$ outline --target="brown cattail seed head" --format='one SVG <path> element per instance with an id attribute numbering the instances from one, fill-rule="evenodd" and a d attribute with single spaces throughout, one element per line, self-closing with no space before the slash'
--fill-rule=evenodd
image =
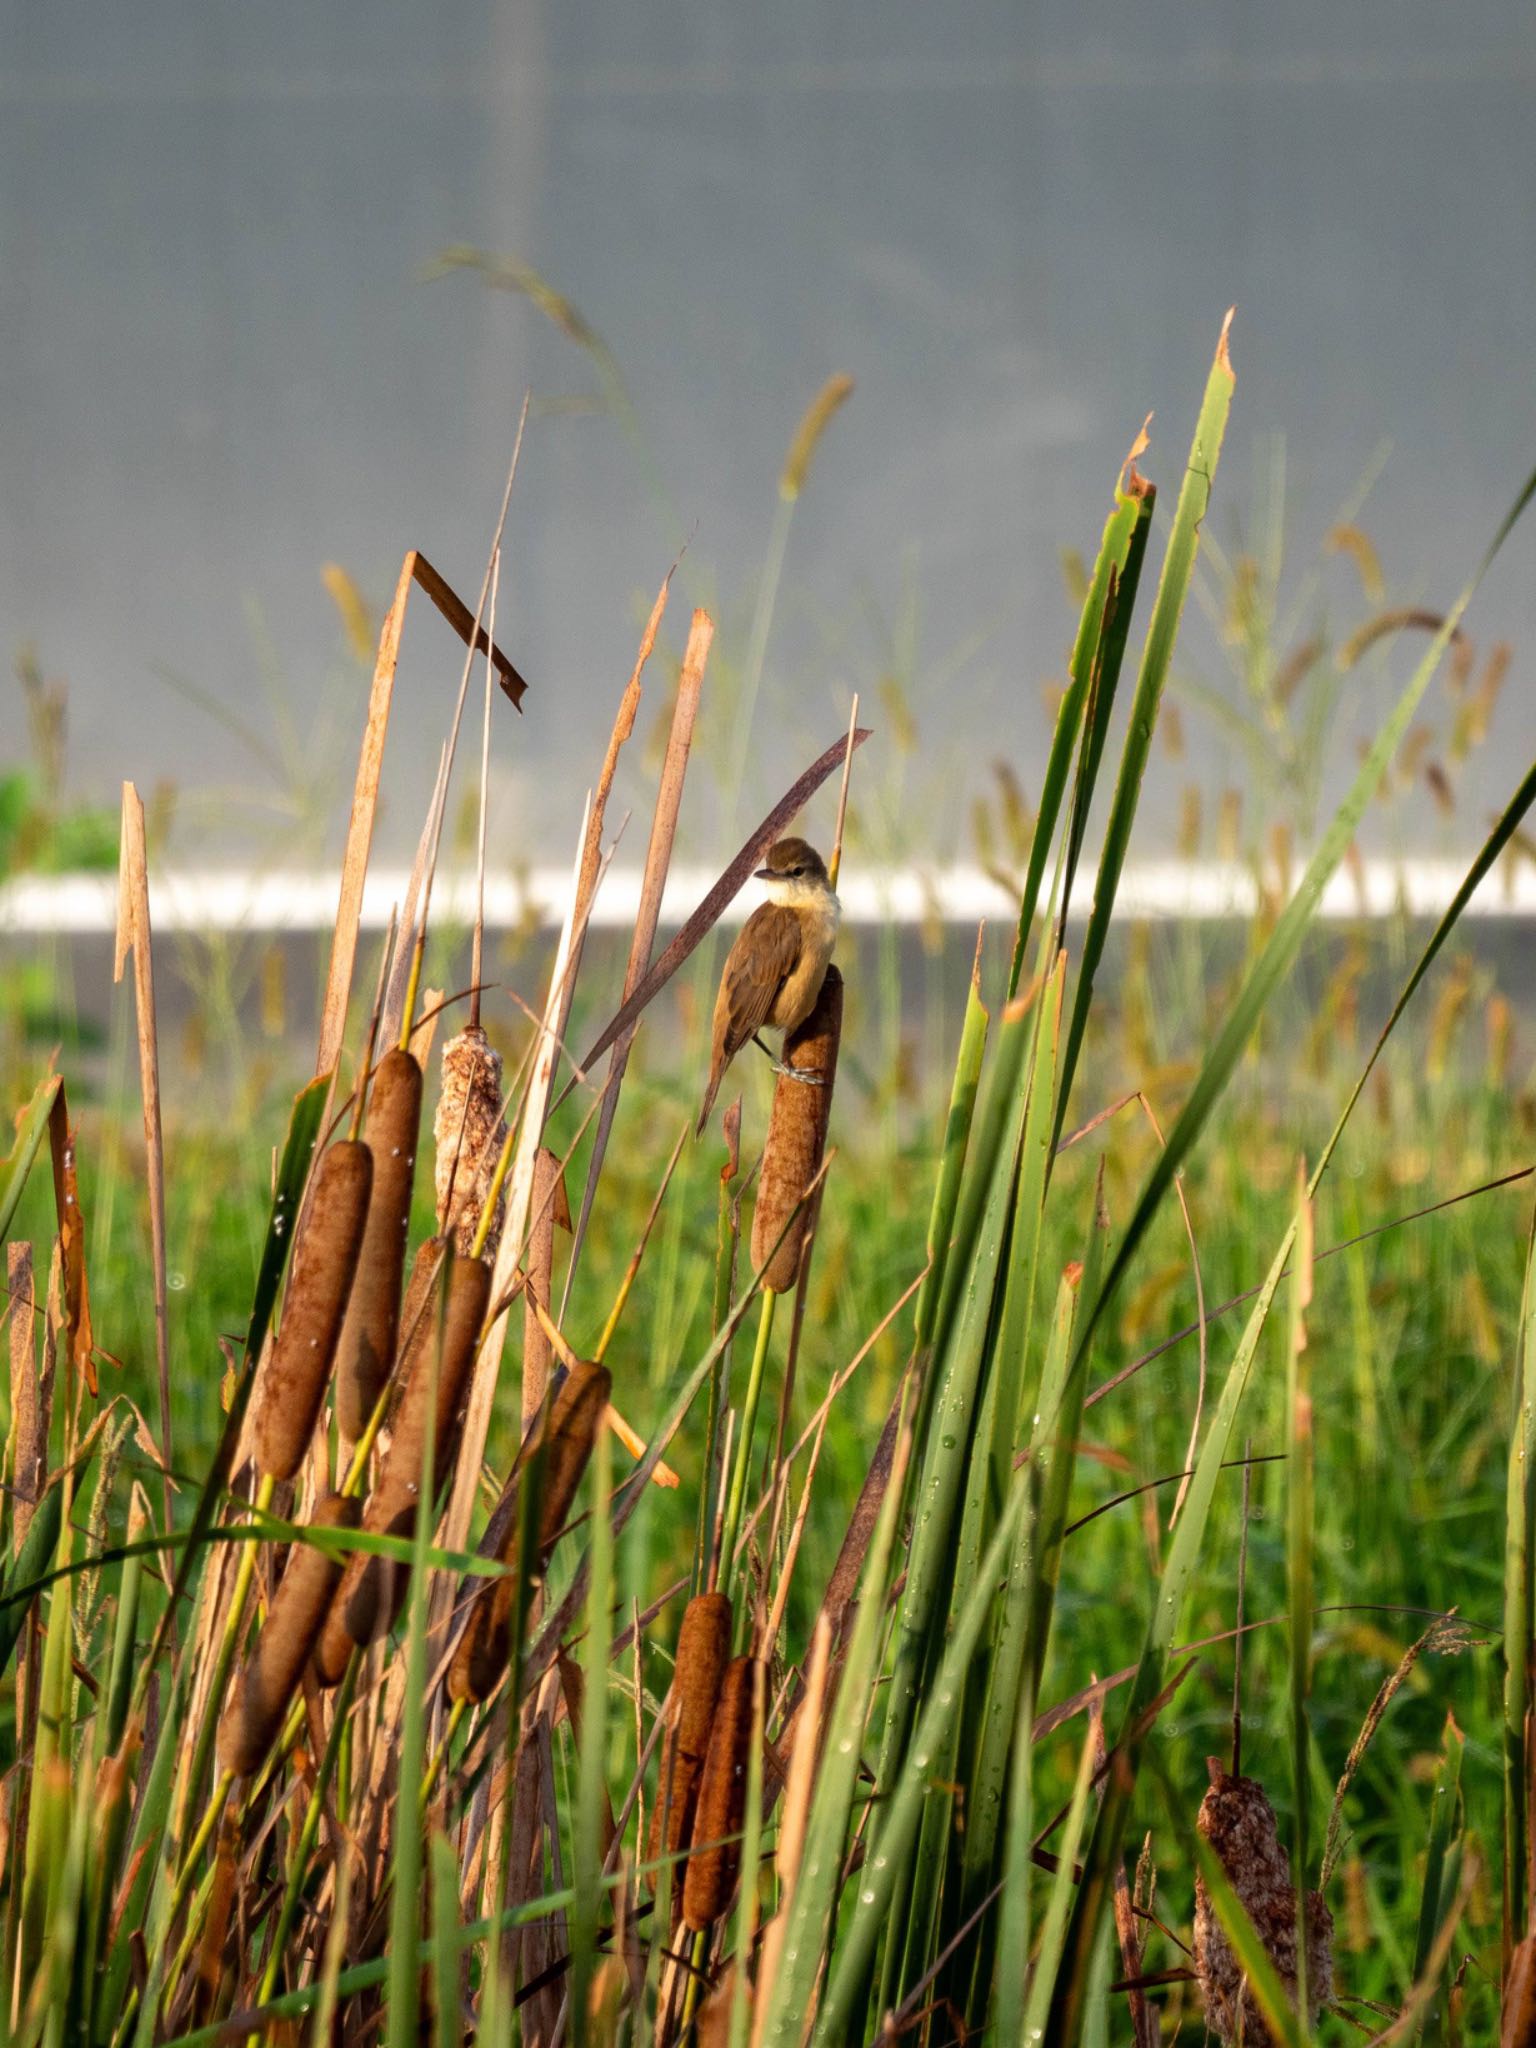
<path id="1" fill-rule="evenodd" d="M 442 1052 L 441 1091 L 435 1116 L 437 1226 L 440 1233 L 451 1232 L 456 1248 L 465 1254 L 471 1251 L 507 1131 L 502 1109 L 502 1061 L 480 1025 L 474 1023 L 447 1041 Z M 505 1190 L 499 1191 L 483 1252 L 493 1261 L 500 1241 L 505 1207 Z"/>
<path id="2" fill-rule="evenodd" d="M 794 1287 L 813 1204 L 805 1204 L 794 1214 L 821 1165 L 829 1122 L 843 1012 L 843 980 L 836 966 L 829 966 L 818 999 L 806 1019 L 785 1037 L 782 1064 L 819 1080 L 802 1080 L 787 1072 L 778 1077 L 763 1158 L 752 1232 L 752 1265 L 760 1267 L 772 1256 L 763 1284 L 779 1293 Z"/>
<path id="3" fill-rule="evenodd" d="M 535 1531 L 536 1571 L 542 1573 L 548 1554 L 566 1523 L 611 1393 L 611 1373 L 601 1365 L 578 1361 L 570 1368 L 553 1404 L 545 1427 L 530 1434 L 520 1462 L 532 1461 L 542 1441 L 544 1460 Z M 482 1585 L 474 1599 L 469 1620 L 449 1670 L 447 1686 L 450 1699 L 478 1702 L 488 1697 L 500 1681 L 510 1654 L 511 1620 L 518 1582 L 515 1570 Z M 509 1494 L 499 1532 L 500 1542 L 491 1550 L 510 1566 L 516 1562 L 518 1515 L 515 1496 Z"/>
<path id="4" fill-rule="evenodd" d="M 343 1432 L 354 1441 L 362 1434 L 393 1367 L 398 1332 L 402 1282 L 420 1119 L 423 1080 L 421 1068 L 412 1055 L 397 1048 L 384 1055 L 373 1076 L 364 1135 L 373 1160 L 372 1187 L 363 1239 L 342 1333 L 338 1362 L 338 1413 Z"/>
<path id="5" fill-rule="evenodd" d="M 491 1273 L 484 1260 L 455 1255 L 448 1270 L 446 1310 L 440 1319 L 436 1294 L 429 1294 L 414 1330 L 408 1333 L 402 1365 L 403 1383 L 388 1442 L 361 1524 L 368 1532 L 404 1535 L 413 1530 L 421 1488 L 429 1419 L 433 1427 L 434 1467 L 425 1476 L 434 1499 L 452 1460 L 461 1411 L 488 1303 Z M 403 1598 L 406 1572 L 396 1560 L 359 1553 L 352 1558 L 333 1605 L 353 1643 L 363 1645 L 384 1633 L 393 1622 Z M 340 1646 L 331 1644 L 327 1655 L 333 1659 Z"/>
<path id="6" fill-rule="evenodd" d="M 223 1768 L 245 1777 L 260 1767 L 275 1739 L 330 1608 L 345 1561 L 312 1544 L 294 1542 L 265 1623 L 258 1636 L 220 1722 L 217 1740 L 218 1759 Z M 321 1503 L 310 1524 L 319 1528 L 356 1528 L 360 1503 L 337 1495 Z"/>
<path id="7" fill-rule="evenodd" d="M 1260 1785 L 1250 1777 L 1229 1775 L 1214 1757 L 1207 1760 L 1211 1784 L 1199 1810 L 1196 1829 L 1217 1854 L 1286 1991 L 1294 1998 L 1297 1984 L 1296 1903 L 1289 1858 L 1279 1841 L 1274 1811 Z M 1275 2040 L 1225 1935 L 1202 1877 L 1196 1876 L 1194 1963 L 1209 2029 L 1224 2044 L 1241 2039 L 1246 2048 L 1274 2048 Z M 1307 1897 L 1307 1996 L 1309 2025 L 1332 1995 L 1332 1917 L 1319 1892 Z"/>
<path id="8" fill-rule="evenodd" d="M 696 1596 L 686 1607 L 680 1628 L 672 1688 L 672 1717 L 663 1747 L 657 1802 L 653 1811 L 648 1856 L 654 1864 L 664 1853 L 677 1851 L 688 1837 L 698 1782 L 707 1749 L 712 1719 L 730 1652 L 732 1613 L 729 1597 L 718 1592 Z"/>
<path id="9" fill-rule="evenodd" d="M 320 1161 L 300 1223 L 281 1324 L 254 1391 L 251 1430 L 252 1451 L 260 1471 L 284 1481 L 294 1476 L 308 1447 L 322 1403 L 352 1285 L 369 1207 L 374 1162 L 366 1144 L 344 1139 L 329 1146 Z"/>
<path id="10" fill-rule="evenodd" d="M 724 1672 L 699 1781 L 692 1838 L 701 1845 L 688 1859 L 683 1889 L 683 1919 L 691 1931 L 703 1932 L 726 1911 L 734 1886 L 741 1852 L 738 1838 L 743 1823 L 754 1718 L 755 1674 L 762 1668 L 757 1659 L 745 1656 L 734 1659 Z"/>

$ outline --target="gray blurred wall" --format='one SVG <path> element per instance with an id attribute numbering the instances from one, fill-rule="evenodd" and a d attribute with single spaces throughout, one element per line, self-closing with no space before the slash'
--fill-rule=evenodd
<path id="1" fill-rule="evenodd" d="M 563 859 L 650 594 L 685 539 L 671 644 L 700 600 L 740 655 L 789 434 L 831 370 L 858 378 L 799 508 L 761 710 L 760 787 L 837 731 L 849 689 L 905 674 L 923 743 L 913 830 L 953 844 L 979 755 L 1008 752 L 1027 785 L 1046 727 L 1041 692 L 1071 633 L 1057 550 L 1093 547 L 1117 467 L 1145 411 L 1157 408 L 1151 466 L 1170 503 L 1220 316 L 1235 301 L 1238 397 L 1211 530 L 1232 542 L 1284 436 L 1288 522 L 1300 560 L 1387 441 L 1394 449 L 1365 515 L 1394 586 L 1436 603 L 1450 597 L 1536 454 L 1536 154 L 1530 146 L 1536 18 L 1515 0 L 1290 0 L 1278 7 L 1186 0 L 1024 5 L 873 0 L 326 5 L 4 3 L 0 30 L 0 654 L 29 641 L 72 689 L 71 773 L 82 788 L 181 782 L 185 841 L 216 854 L 283 845 L 296 779 L 323 809 L 349 777 L 359 699 L 318 569 L 334 559 L 382 603 L 406 545 L 420 545 L 473 600 L 523 389 L 538 402 L 511 520 L 501 623 L 533 689 L 524 719 L 498 719 L 500 850 Z M 522 257 L 566 293 L 615 351 L 638 426 L 550 403 L 599 389 L 590 361 L 523 300 L 421 270 L 451 243 Z M 410 844 L 459 660 L 425 607 L 407 639 L 384 832 L 396 852 Z M 1493 746 L 1461 793 L 1468 833 L 1531 754 L 1532 530 L 1492 580 L 1477 630 L 1518 642 Z M 1191 718 L 1194 769 L 1218 782 L 1241 771 L 1215 726 Z M 1149 822 L 1166 840 L 1187 763 L 1158 765 Z M 245 721 L 245 739 L 197 698 Z"/>

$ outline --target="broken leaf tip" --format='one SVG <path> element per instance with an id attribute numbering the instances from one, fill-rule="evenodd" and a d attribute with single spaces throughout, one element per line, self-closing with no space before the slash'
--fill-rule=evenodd
<path id="1" fill-rule="evenodd" d="M 1229 337 L 1236 310 L 1235 306 L 1228 309 L 1221 329 L 1216 356 L 1216 362 L 1230 374 L 1234 374 L 1229 351 Z"/>

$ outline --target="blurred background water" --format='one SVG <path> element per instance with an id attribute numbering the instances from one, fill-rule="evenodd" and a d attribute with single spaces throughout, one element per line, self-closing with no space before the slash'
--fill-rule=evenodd
<path id="1" fill-rule="evenodd" d="M 178 788 L 180 844 L 208 860 L 302 852 L 310 814 L 340 828 L 364 686 L 319 573 L 335 561 L 377 608 L 413 544 L 474 600 L 524 389 L 535 401 L 502 579 L 501 630 L 532 685 L 524 718 L 498 721 L 497 855 L 562 861 L 651 595 L 685 542 L 666 648 L 676 654 L 691 601 L 716 611 L 722 636 L 701 742 L 727 756 L 732 649 L 738 674 L 786 447 L 802 409 L 834 370 L 856 377 L 797 511 L 742 802 L 764 795 L 835 734 L 856 687 L 881 734 L 860 772 L 883 777 L 896 742 L 881 683 L 901 688 L 926 773 L 909 777 L 890 829 L 924 852 L 958 848 L 994 753 L 1013 762 L 1027 796 L 1074 618 L 1059 553 L 1093 549 L 1116 471 L 1147 409 L 1156 408 L 1149 467 L 1170 506 L 1220 317 L 1236 302 L 1237 402 L 1209 538 L 1270 553 L 1308 621 L 1362 608 L 1350 563 L 1328 557 L 1310 594 L 1300 584 L 1330 526 L 1374 477 L 1360 513 L 1394 597 L 1443 604 L 1458 588 L 1536 450 L 1536 167 L 1528 145 L 1536 18 L 1514 0 L 1450 10 L 1432 0 L 1300 0 L 1271 10 L 1172 0 L 1155 6 L 795 0 L 771 9 L 690 0 L 458 0 L 442 7 L 144 2 L 129 9 L 3 0 L 0 43 L 0 642 L 69 684 L 71 784 L 114 801 L 117 779 Z M 1476 632 L 1516 645 L 1489 746 L 1461 769 L 1454 815 L 1415 800 L 1396 828 L 1414 846 L 1474 844 L 1536 734 L 1525 681 L 1536 587 L 1522 539 L 1478 603 Z M 425 607 L 408 629 L 380 839 L 396 857 L 413 843 L 460 660 Z M 1174 845 L 1184 785 L 1254 784 L 1241 743 L 1196 704 L 1182 761 L 1154 764 L 1141 850 Z M 613 353 L 623 394 L 535 306 L 471 273 L 424 274 L 454 244 L 528 263 L 569 299 Z M 1345 776 L 1381 698 L 1343 692 L 1319 773 Z M 1191 635 L 1185 669 L 1218 693 L 1239 691 L 1218 635 Z M 684 834 L 712 854 L 724 825 L 694 792 Z"/>

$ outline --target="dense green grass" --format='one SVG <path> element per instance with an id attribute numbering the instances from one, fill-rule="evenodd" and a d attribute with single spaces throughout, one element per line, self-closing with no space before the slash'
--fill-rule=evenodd
<path id="1" fill-rule="evenodd" d="M 1340 1924 L 1340 1985 L 1386 2003 L 1402 1993 L 1411 1957 L 1433 1770 L 1447 1711 L 1469 1739 L 1462 1780 L 1468 1832 L 1495 1870 L 1500 1826 L 1499 1668 L 1505 1461 L 1529 1185 L 1521 1183 L 1388 1231 L 1319 1264 L 1309 1323 L 1316 1429 L 1314 1748 L 1320 1798 L 1338 1774 L 1377 1688 L 1432 1615 L 1454 1607 L 1480 1629 L 1481 1647 L 1421 1662 L 1373 1741 L 1346 1806 L 1350 1837 L 1331 1901 Z M 797 1435 L 826 1387 L 919 1270 L 943 1106 L 929 1086 L 882 1114 L 897 1079 L 879 1066 L 878 960 L 868 945 L 850 957 L 850 1032 L 791 1425 Z M 217 1441 L 226 1364 L 219 1345 L 240 1336 L 263 1240 L 272 1151 L 289 1107 L 278 1053 L 266 1086 L 212 1122 L 183 1099 L 167 1129 L 173 1433 L 184 1514 Z M 1510 1075 L 1485 1073 L 1485 1011 L 1471 1009 L 1448 1041 L 1427 990 L 1317 1209 L 1320 1251 L 1529 1164 L 1531 1106 Z M 1359 1056 L 1346 1040 L 1331 1042 L 1310 1069 L 1287 1061 L 1287 1044 L 1340 947 L 1324 944 L 1238 1079 L 1184 1181 L 1209 1308 L 1254 1286 L 1291 1210 L 1296 1162 L 1320 1145 Z M 99 1343 L 122 1363 L 103 1367 L 103 1388 L 156 1415 L 148 1231 L 135 1103 L 112 1084 L 83 1114 L 80 1150 Z M 707 1343 L 720 1146 L 687 1146 L 610 1358 L 625 1412 L 646 1420 Z M 1162 931 L 1120 958 L 1091 1048 L 1083 1106 L 1117 1100 L 1137 1052 L 1156 1054 L 1148 1095 L 1165 1129 L 1186 1087 L 1232 935 Z M 1103 1513 L 1069 1538 L 1043 1706 L 1135 1661 L 1176 1487 L 1168 1483 Z M 601 1327 L 654 1192 L 654 1171 L 690 1110 L 693 1077 L 665 1058 L 656 1072 L 641 1046 L 604 1181 L 604 1225 L 591 1239 L 566 1325 L 577 1346 Z M 1070 1508 L 1074 1518 L 1183 1466 L 1198 1387 L 1199 1344 L 1188 1336 L 1087 1411 Z M 911 1309 L 878 1342 L 834 1409 L 789 1619 L 791 1641 L 805 1635 L 910 1342 Z M 1169 1204 L 1105 1333 L 1095 1373 L 1107 1380 L 1196 1318 L 1196 1296 L 1185 1230 Z M 1064 1154 L 1042 1269 L 1055 1272 L 1082 1249 L 1054 1219 L 1081 1214 L 1101 1160 L 1112 1221 L 1126 1214 L 1156 1149 L 1145 1113 L 1134 1103 Z M 1226 1642 L 1209 1649 L 1160 1723 L 1164 1773 L 1192 1814 L 1205 1788 L 1205 1756 L 1229 1750 L 1233 1651 Z M 618 1551 L 622 1604 L 657 1597 L 689 1540 L 699 1470 L 686 1445 L 671 1454 L 685 1482 L 679 1495 L 651 1494 Z M 1245 1764 L 1286 1814 L 1285 1628 L 1276 1624 L 1248 1639 L 1244 1680 Z M 1284 1465 L 1254 1469 L 1247 1600 L 1250 1620 L 1284 1616 Z M 1184 1633 L 1191 1641 L 1233 1626 L 1241 1474 L 1227 1474 Z M 1241 1423 L 1258 1457 L 1285 1449 L 1283 1348 L 1273 1331 Z M 1187 1936 L 1191 1878 L 1151 1787 L 1136 1822 L 1154 1829 L 1164 1875 L 1163 1916 Z M 1475 1894 L 1466 1945 L 1484 1952 L 1497 1940 L 1496 1884 Z M 1074 1753 L 1069 1729 L 1038 1796 L 1067 1797 Z M 50 1196 L 34 1184 L 15 1233 L 47 1237 Z M 749 1132 L 762 1130 L 769 1077 L 742 1073 Z M 1240 1319 L 1234 1312 L 1210 1325 L 1211 1375 L 1229 1357 Z M 941 1039 L 959 1026 L 952 1004 L 916 1028 Z M 491 1465 L 502 1470 L 511 1448 L 505 1414 L 492 1435 Z M 421 1181 L 416 1235 L 430 1230 L 430 1182 Z M 1179 1005 L 1198 960 L 1201 1008 Z M 130 1446 L 122 1477 L 150 1472 Z M 1386 953 L 1401 941 L 1382 927 L 1373 942 Z M 492 1016 L 511 1046 L 517 1026 Z"/>

